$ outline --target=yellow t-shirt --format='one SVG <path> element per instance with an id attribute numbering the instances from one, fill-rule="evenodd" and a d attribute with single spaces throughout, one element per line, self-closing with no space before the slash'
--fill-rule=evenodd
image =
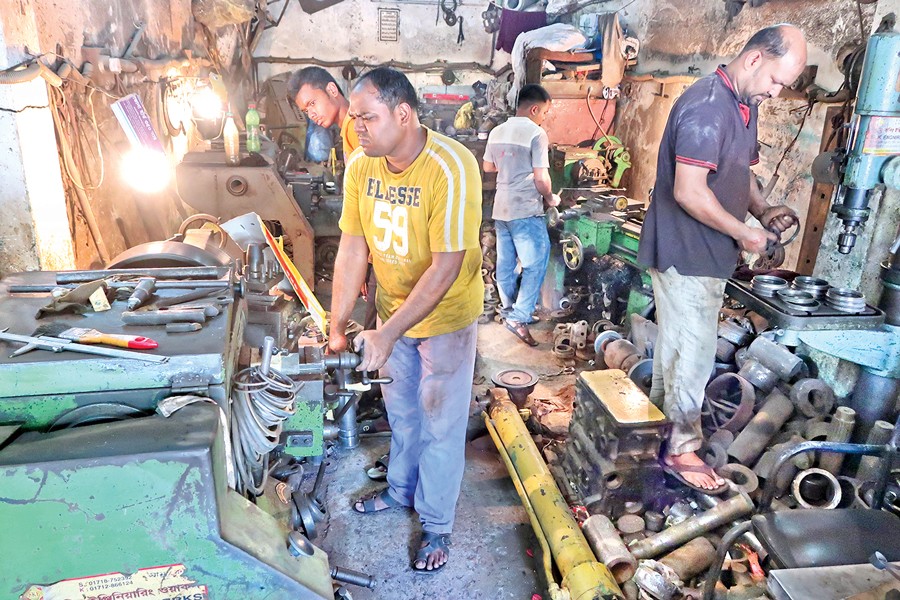
<path id="1" fill-rule="evenodd" d="M 376 306 L 380 318 L 385 321 L 401 306 L 432 261 L 432 252 L 466 251 L 460 274 L 440 303 L 428 316 L 405 333 L 407 337 L 422 338 L 451 333 L 471 324 L 483 310 L 484 285 L 480 273 L 482 261 L 479 238 L 482 209 L 482 186 L 476 158 L 461 143 L 427 129 L 425 149 L 403 173 L 390 173 L 384 157 L 368 157 L 360 147 L 347 160 L 344 179 L 344 200 L 340 228 L 347 235 L 364 236 L 370 251 L 377 280 Z"/>
<path id="2" fill-rule="evenodd" d="M 343 156 L 345 163 L 349 160 L 349 156 L 355 149 L 359 147 L 359 140 L 353 125 L 353 120 L 348 114 L 342 122 L 341 127 L 340 134 L 342 142 Z"/>

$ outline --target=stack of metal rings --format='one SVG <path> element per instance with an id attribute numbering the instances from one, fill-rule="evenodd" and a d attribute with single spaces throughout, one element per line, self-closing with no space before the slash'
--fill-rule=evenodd
<path id="1" fill-rule="evenodd" d="M 758 275 L 752 278 L 751 284 L 752 290 L 759 295 L 769 297 L 774 297 L 778 291 L 788 288 L 788 284 L 785 279 L 778 277 L 766 275 Z"/>
<path id="2" fill-rule="evenodd" d="M 777 297 L 786 305 L 792 309 L 804 311 L 813 311 L 819 308 L 820 302 L 816 299 L 814 295 L 808 292 L 795 289 L 786 288 L 777 291 Z"/>
<path id="3" fill-rule="evenodd" d="M 826 280 L 808 276 L 797 276 L 793 281 L 793 289 L 800 291 L 806 292 L 813 295 L 816 300 L 820 301 L 824 300 L 827 291 L 831 285 Z"/>
<path id="4" fill-rule="evenodd" d="M 852 313 L 858 313 L 864 311 L 866 307 L 865 298 L 861 292 L 847 288 L 835 288 L 833 287 L 828 289 L 826 296 L 826 304 L 830 307 L 841 312 Z"/>

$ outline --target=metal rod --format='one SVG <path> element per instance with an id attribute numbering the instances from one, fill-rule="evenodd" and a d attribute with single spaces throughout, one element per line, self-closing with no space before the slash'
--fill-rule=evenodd
<path id="1" fill-rule="evenodd" d="M 836 443 L 824 441 L 801 443 L 786 449 L 778 455 L 766 480 L 758 508 L 758 512 L 768 512 L 776 492 L 776 487 L 777 474 L 784 464 L 794 456 L 805 452 L 816 451 L 839 452 L 846 454 L 868 455 L 875 456 L 884 456 L 888 451 L 888 446 L 884 445 L 855 444 L 847 443 Z M 876 503 L 879 498 L 875 498 Z"/>
<path id="2" fill-rule="evenodd" d="M 56 280 L 58 284 L 73 283 L 84 283 L 110 277 L 123 276 L 135 277 L 139 276 L 174 279 L 218 279 L 224 276 L 230 271 L 230 267 L 206 267 L 175 267 L 131 269 L 114 269 L 89 271 L 65 271 L 57 273 Z"/>
<path id="3" fill-rule="evenodd" d="M 630 547 L 633 555 L 639 559 L 653 558 L 723 525 L 731 522 L 753 511 L 754 507 L 753 502 L 747 494 L 740 491 L 737 495 L 723 502 L 715 507 L 679 523 L 654 535 L 638 541 Z"/>
<path id="4" fill-rule="evenodd" d="M 374 589 L 376 585 L 376 581 L 374 577 L 366 574 L 349 569 L 335 566 L 331 568 L 330 574 L 333 579 L 342 583 L 346 583 L 370 589 Z"/>
<path id="5" fill-rule="evenodd" d="M 227 290 L 230 285 L 228 282 L 221 280 L 201 280 L 199 281 L 157 281 L 156 285 L 156 289 L 185 289 L 206 288 L 210 290 L 208 293 L 212 293 L 212 289 Z M 12 284 L 7 287 L 8 293 L 48 293 L 60 287 L 73 289 L 78 285 L 73 283 L 65 284 Z M 135 282 L 108 281 L 107 286 L 114 289 L 129 287 L 134 287 Z"/>

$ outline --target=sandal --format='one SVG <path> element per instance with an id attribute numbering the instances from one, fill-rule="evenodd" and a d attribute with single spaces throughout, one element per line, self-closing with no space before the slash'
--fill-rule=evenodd
<path id="1" fill-rule="evenodd" d="M 432 575 L 436 573 L 445 567 L 448 563 L 446 562 L 432 569 L 427 569 L 427 559 L 433 553 L 439 550 L 444 552 L 449 559 L 450 534 L 442 534 L 423 531 L 420 544 L 425 543 L 426 545 L 419 548 L 413 562 L 412 567 L 415 572 Z M 422 568 L 417 568 L 415 564 L 421 561 L 426 563 L 426 566 Z"/>
<path id="2" fill-rule="evenodd" d="M 366 471 L 368 477 L 373 480 L 378 481 L 386 480 L 389 460 L 389 454 L 385 454 L 375 462 L 373 466 Z"/>
<path id="3" fill-rule="evenodd" d="M 505 327 L 527 345 L 534 347 L 538 345 L 538 343 L 531 335 L 528 328 L 525 324 L 507 320 L 505 324 Z"/>
<path id="4" fill-rule="evenodd" d="M 358 499 L 353 505 L 353 510 L 359 513 L 366 514 L 377 512 L 384 510 L 400 507 L 404 507 L 404 505 L 397 501 L 388 493 L 388 489 L 384 488 L 369 495 Z M 386 505 L 382 508 L 376 507 L 376 500 L 380 500 Z M 356 507 L 361 503 L 362 509 Z"/>
<path id="5" fill-rule="evenodd" d="M 708 495 L 719 495 L 730 488 L 727 481 L 715 488 L 709 489 L 698 486 L 689 482 L 682 474 L 686 472 L 706 474 L 714 479 L 718 476 L 709 465 L 695 466 L 688 465 L 678 466 L 668 464 L 664 459 L 660 459 L 660 463 L 664 472 L 692 490 Z"/>

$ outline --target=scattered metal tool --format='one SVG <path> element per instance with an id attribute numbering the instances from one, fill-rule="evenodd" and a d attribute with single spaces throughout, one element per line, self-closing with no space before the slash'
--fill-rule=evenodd
<path id="1" fill-rule="evenodd" d="M 127 310 L 133 311 L 146 303 L 152 296 L 156 286 L 156 282 L 155 278 L 149 277 L 141 277 L 127 301 Z"/>
<path id="2" fill-rule="evenodd" d="M 26 345 L 12 353 L 10 357 L 19 356 L 32 350 L 37 349 L 48 350 L 54 352 L 70 351 L 115 358 L 121 358 L 139 360 L 149 362 L 163 363 L 168 361 L 168 357 L 134 352 L 110 348 L 80 344 L 65 339 L 50 337 L 36 337 L 5 333 L 9 328 L 5 328 L 0 331 L 0 340 L 22 343 Z"/>
<path id="3" fill-rule="evenodd" d="M 168 309 L 137 311 L 136 312 L 126 311 L 122 313 L 122 320 L 127 325 L 164 325 L 177 322 L 183 322 L 204 323 L 208 316 L 203 308 L 193 308 L 191 309 Z"/>

